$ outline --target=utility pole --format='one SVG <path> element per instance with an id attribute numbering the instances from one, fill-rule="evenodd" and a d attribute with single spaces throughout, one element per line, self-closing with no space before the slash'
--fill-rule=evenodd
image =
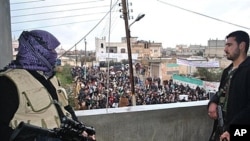
<path id="1" fill-rule="evenodd" d="M 130 81 L 131 87 L 132 101 L 132 105 L 134 106 L 136 105 L 135 94 L 134 78 L 133 69 L 132 59 L 131 48 L 130 35 L 130 31 L 128 21 L 128 12 L 126 0 L 122 0 L 123 16 L 125 23 L 126 38 L 127 42 L 128 57 L 129 65 Z"/>
<path id="2" fill-rule="evenodd" d="M 86 66 L 86 61 L 87 57 L 86 59 L 87 55 L 87 50 L 86 52 L 87 45 L 86 38 L 84 39 L 85 47 L 85 51 L 84 64 L 84 78 L 86 81 L 86 73 L 87 73 L 86 71 L 87 67 L 86 69 L 87 64 Z"/>
<path id="3" fill-rule="evenodd" d="M 77 58 L 78 53 L 77 52 L 77 48 L 75 44 L 75 62 L 77 67 L 78 56 Z"/>

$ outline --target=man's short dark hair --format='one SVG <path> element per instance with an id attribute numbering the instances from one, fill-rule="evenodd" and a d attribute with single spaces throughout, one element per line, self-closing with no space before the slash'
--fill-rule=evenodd
<path id="1" fill-rule="evenodd" d="M 244 31 L 239 30 L 237 31 L 232 32 L 226 36 L 226 40 L 227 39 L 230 37 L 235 37 L 236 42 L 239 44 L 242 42 L 245 42 L 246 46 L 245 51 L 247 54 L 249 47 L 249 37 L 248 33 L 247 33 Z"/>

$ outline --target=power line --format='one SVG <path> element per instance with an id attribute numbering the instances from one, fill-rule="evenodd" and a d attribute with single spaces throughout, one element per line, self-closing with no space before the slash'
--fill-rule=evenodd
<path id="1" fill-rule="evenodd" d="M 70 3 L 61 4 L 53 5 L 42 6 L 36 7 L 23 8 L 17 9 L 11 9 L 11 11 L 17 11 L 25 10 L 36 9 L 43 8 L 54 7 L 63 6 L 67 5 L 65 6 L 73 5 L 77 5 L 83 3 L 90 3 L 100 1 L 104 1 L 102 0 L 95 0 L 93 1 L 89 1 L 85 2 L 87 1 L 84 2 Z"/>
<path id="2" fill-rule="evenodd" d="M 41 19 L 32 20 L 22 21 L 10 23 L 13 24 L 17 24 L 31 22 L 36 22 L 48 20 L 55 20 L 65 18 L 80 17 L 78 16 L 92 15 L 105 13 L 107 12 L 100 12 L 96 13 L 92 13 L 77 15 L 73 15 L 60 17 L 56 17 Z"/>
<path id="3" fill-rule="evenodd" d="M 21 4 L 27 3 L 31 3 L 35 2 L 46 1 L 44 0 L 37 0 L 35 1 L 28 1 L 22 2 L 10 3 L 10 5 Z"/>
<path id="4" fill-rule="evenodd" d="M 30 28 L 31 27 L 27 28 L 24 28 L 27 30 L 34 29 L 38 29 L 39 27 L 39 29 L 52 27 L 59 26 L 67 25 L 71 24 L 75 24 L 79 23 L 88 22 L 98 21 L 100 19 L 95 19 L 93 20 L 84 21 L 74 22 L 61 24 L 57 24 L 45 26 L 36 27 Z M 24 29 L 18 29 L 16 30 L 12 30 L 12 32 L 24 31 L 22 30 Z"/>
<path id="5" fill-rule="evenodd" d="M 119 17 L 118 14 L 117 13 L 115 14 L 113 14 L 111 18 L 112 20 L 113 18 L 113 22 L 110 24 L 112 24 L 111 27 L 112 29 L 110 30 L 112 31 L 113 28 L 114 30 L 114 26 L 117 24 L 118 18 L 118 16 L 120 19 L 120 15 Z M 104 36 L 108 34 L 108 30 L 107 27 L 109 27 L 109 20 L 107 20 L 107 22 L 105 24 L 103 29 L 102 30 L 101 34 L 98 36 Z M 114 11 L 118 10 L 119 6 L 118 8 L 114 9 Z"/>
<path id="6" fill-rule="evenodd" d="M 120 0 L 117 0 L 117 1 L 110 9 L 103 17 L 89 32 L 84 36 L 76 43 L 70 48 L 57 58 L 60 58 L 73 48 L 78 44 L 84 39 L 86 39 L 87 36 L 100 24 L 111 11 L 115 6 L 118 2 Z"/>
<path id="7" fill-rule="evenodd" d="M 80 8 L 74 9 L 64 10 L 52 11 L 39 13 L 35 13 L 27 14 L 19 15 L 11 16 L 11 18 L 23 17 L 24 16 L 39 15 L 45 14 L 56 13 L 63 12 L 72 11 L 81 10 L 92 9 L 96 8 L 109 7 L 107 5 L 103 5 L 101 6 L 96 6 L 90 7 Z"/>
<path id="8" fill-rule="evenodd" d="M 166 2 L 165 2 L 166 1 L 156 0 L 162 3 L 176 8 L 189 12 L 199 15 L 205 17 L 218 21 L 232 25 L 246 29 L 250 30 L 250 28 L 248 27 L 243 26 L 233 23 L 223 20 L 209 16 L 204 14 L 200 13 L 190 10 L 177 6 Z"/>
<path id="9" fill-rule="evenodd" d="M 48 18 L 42 19 L 29 20 L 27 21 L 12 22 L 12 24 L 16 24 L 30 22 L 35 22 L 47 20 L 51 20 L 63 18 L 68 18 L 72 17 L 83 16 L 83 14 L 79 15 L 78 13 L 78 15 L 74 15 L 59 17 Z M 66 11 L 69 11 L 80 10 L 81 9 L 69 9 L 70 10 L 66 10 L 54 11 L 37 13 L 22 15 L 12 16 L 12 20 L 14 16 L 15 18 L 24 16 L 35 15 L 51 13 L 53 14 L 54 13 Z M 97 19 L 92 20 L 82 21 L 77 22 L 73 22 L 60 24 L 56 24 L 44 26 L 36 27 L 37 28 L 44 28 L 58 26 L 73 24 L 75 24 L 85 22 L 97 21 Z M 86 1 L 84 2 L 77 3 L 63 4 L 58 5 L 44 6 L 40 8 L 49 7 L 60 6 L 65 5 L 78 4 L 83 3 L 87 3 Z M 107 7 L 107 5 L 101 5 L 103 6 L 99 6 L 91 7 L 81 8 L 82 11 L 82 9 L 89 9 L 94 8 L 92 9 L 96 8 Z M 89 15 L 98 14 L 107 13 L 105 12 L 94 12 L 96 13 L 92 13 L 84 14 L 85 15 Z M 19 29 L 15 30 L 12 30 L 12 32 L 13 32 L 21 31 L 23 29 Z M 102 0 L 96 0 L 94 1 L 88 1 L 88 3 L 93 2 L 100 1 L 104 1 Z M 30 8 L 28 9 L 38 8 L 40 7 L 32 7 L 34 8 Z M 28 29 L 34 29 L 29 27 Z M 21 9 L 24 10 L 26 9 Z"/>

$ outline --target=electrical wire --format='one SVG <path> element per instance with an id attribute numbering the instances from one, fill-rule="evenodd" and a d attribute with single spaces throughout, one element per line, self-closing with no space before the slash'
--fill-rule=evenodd
<path id="1" fill-rule="evenodd" d="M 29 3 L 40 2 L 45 0 L 37 0 L 35 1 L 28 1 L 22 2 L 10 3 L 10 5 L 20 4 Z"/>
<path id="2" fill-rule="evenodd" d="M 81 21 L 77 22 L 73 22 L 60 24 L 49 25 L 47 26 L 33 27 L 26 28 L 26 30 L 37 29 L 47 28 L 52 27 L 62 26 L 67 25 L 80 23 L 87 22 L 99 21 L 99 19 L 92 19 L 94 20 Z M 12 30 L 12 32 L 17 32 L 25 30 L 22 28 L 23 29 Z"/>
<path id="3" fill-rule="evenodd" d="M 106 12 L 99 12 L 94 13 L 84 14 L 78 15 L 74 15 L 59 17 L 47 18 L 43 19 L 39 19 L 23 21 L 14 22 L 14 20 L 13 19 L 11 24 L 19 24 L 29 22 L 35 22 L 47 20 L 55 20 L 60 18 L 60 19 L 64 18 L 68 18 L 87 15 L 99 14 L 106 13 Z M 85 22 L 98 21 L 95 19 L 89 19 L 91 20 L 80 21 L 72 22 L 68 23 L 56 24 L 44 26 L 36 27 L 31 28 L 31 27 L 25 29 L 43 28 L 58 26 L 73 24 L 75 24 Z M 17 17 L 33 15 L 43 14 L 52 13 L 67 11 L 81 10 L 79 9 L 72 9 L 68 10 L 54 11 L 49 12 L 37 13 L 23 15 L 19 15 L 13 16 L 10 18 L 15 19 L 12 17 Z M 43 6 L 43 8 L 46 7 L 60 6 L 65 5 L 78 4 L 83 3 L 87 3 L 86 1 L 84 2 L 76 3 L 64 4 L 60 4 L 47 6 Z M 98 8 L 107 7 L 110 5 L 100 5 L 102 6 L 89 7 L 83 8 L 86 9 L 91 9 Z M 17 30 L 12 30 L 12 32 L 15 32 L 23 30 L 24 29 L 15 29 Z M 91 2 L 102 1 L 104 0 L 97 0 L 93 1 L 88 1 L 88 3 Z M 32 9 L 35 8 L 34 6 Z M 38 8 L 40 7 L 35 7 Z M 26 9 L 21 9 L 24 10 Z M 30 9 L 29 7 L 28 9 Z"/>
<path id="4" fill-rule="evenodd" d="M 83 2 L 71 3 L 60 4 L 54 5 L 46 5 L 48 6 L 44 5 L 46 6 L 33 7 L 33 4 L 32 7 L 26 8 L 12 9 L 11 8 L 11 12 L 14 11 L 28 10 L 33 9 L 46 8 L 50 7 L 54 7 L 65 6 L 66 5 L 67 6 L 74 5 L 78 5 L 84 3 L 90 3 L 100 1 L 104 1 L 102 0 L 96 0 L 92 1 L 89 1 L 85 2 L 87 1 Z"/>
<path id="5" fill-rule="evenodd" d="M 96 6 L 90 7 L 80 8 L 74 9 L 64 10 L 52 11 L 39 13 L 35 13 L 25 14 L 19 15 L 11 16 L 11 18 L 17 18 L 25 16 L 39 15 L 55 13 L 60 13 L 58 12 L 62 13 L 60 12 L 74 11 L 83 10 L 90 9 L 99 8 L 108 7 L 108 5 L 103 5 L 105 6 L 101 5 L 103 6 Z"/>
<path id="6" fill-rule="evenodd" d="M 108 93 L 107 91 L 106 106 L 106 112 L 108 109 L 108 102 L 110 93 L 109 90 L 109 84 L 110 84 L 109 80 L 110 76 L 109 78 L 110 74 L 110 34 L 111 26 L 111 22 L 112 12 L 111 14 L 112 6 L 112 0 L 110 0 L 110 10 L 109 15 L 110 13 L 109 20 L 109 27 L 108 42 L 108 49 L 107 47 L 108 51 L 108 59 L 107 57 L 108 61 L 108 72 L 107 76 L 108 80 L 107 78 L 107 82 L 108 86 L 107 84 Z"/>
<path id="7" fill-rule="evenodd" d="M 84 39 L 86 39 L 87 36 L 101 23 L 109 13 L 111 11 L 108 11 L 98 23 L 84 36 L 70 48 L 57 58 L 60 58 L 73 48 L 78 44 Z M 117 0 L 117 1 L 112 7 L 112 9 L 116 6 L 119 0 Z"/>
<path id="8" fill-rule="evenodd" d="M 112 21 L 111 24 L 110 28 L 111 26 L 111 31 L 109 32 L 112 32 L 115 27 L 115 24 L 116 26 L 119 18 L 120 20 L 120 18 L 119 14 L 121 13 L 116 12 L 112 12 L 112 18 L 111 16 Z M 109 30 L 110 29 L 106 27 L 109 27 L 109 21 L 108 19 L 106 23 L 103 27 L 105 28 L 103 28 L 101 33 L 100 33 L 99 37 L 103 37 L 107 35 L 108 35 Z M 114 11 L 118 11 L 116 10 L 120 7 L 116 7 L 118 8 L 113 10 Z"/>
<path id="9" fill-rule="evenodd" d="M 157 0 L 158 1 L 164 4 L 177 8 L 188 12 L 202 16 L 208 18 L 221 22 L 225 23 L 239 27 L 249 30 L 250 30 L 250 28 L 248 27 L 243 26 L 233 23 L 223 20 L 209 16 L 204 14 L 200 13 L 190 10 L 177 6 L 166 2 L 165 1 Z"/>
<path id="10" fill-rule="evenodd" d="M 77 17 L 89 15 L 102 14 L 107 12 L 98 12 L 96 13 L 90 13 L 86 14 L 74 15 L 59 17 L 55 17 L 42 19 L 30 20 L 25 21 L 13 22 L 10 24 L 17 24 L 31 22 L 36 22 L 48 20 L 56 20 L 64 18 L 68 18 Z"/>

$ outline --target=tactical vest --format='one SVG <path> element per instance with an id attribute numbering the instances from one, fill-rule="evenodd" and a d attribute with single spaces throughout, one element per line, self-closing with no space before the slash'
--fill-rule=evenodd
<path id="1" fill-rule="evenodd" d="M 224 86 L 220 89 L 218 94 L 219 98 L 219 103 L 222 107 L 223 112 L 226 114 L 227 112 L 227 105 L 229 94 L 229 89 L 231 81 L 231 77 L 232 78 L 234 74 L 237 69 L 237 68 L 235 69 L 231 69 L 228 73 L 228 74 L 225 79 L 224 82 Z"/>
<path id="2" fill-rule="evenodd" d="M 10 123 L 10 125 L 13 129 L 22 121 L 38 126 L 50 129 L 61 126 L 60 125 L 60 121 L 58 113 L 56 108 L 53 102 L 53 100 L 50 94 L 44 86 L 35 78 L 27 71 L 22 69 L 10 69 L 5 72 L 0 74 L 7 77 L 14 82 L 17 88 L 19 100 L 19 106 L 13 118 Z M 69 113 L 66 112 L 63 107 L 67 105 L 68 105 L 68 100 L 67 95 L 65 89 L 61 88 L 58 84 L 57 77 L 52 77 L 51 82 L 54 86 L 56 88 L 59 101 L 61 108 L 65 115 L 69 116 Z"/>

